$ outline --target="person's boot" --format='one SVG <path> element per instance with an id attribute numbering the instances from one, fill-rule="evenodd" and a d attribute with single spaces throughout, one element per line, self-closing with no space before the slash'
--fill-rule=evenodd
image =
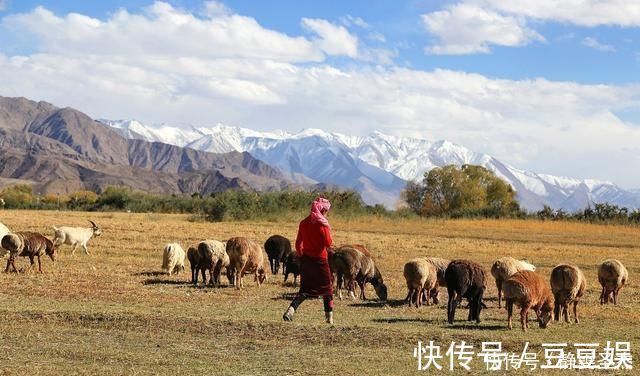
<path id="1" fill-rule="evenodd" d="M 287 310 L 283 315 L 283 317 L 282 317 L 284 321 L 291 321 L 293 320 L 293 316 L 295 312 L 295 310 L 293 307 L 289 306 Z"/>
<path id="2" fill-rule="evenodd" d="M 333 312 L 325 312 L 325 316 L 326 322 L 327 323 L 331 325 L 335 324 L 334 323 L 333 318 Z"/>

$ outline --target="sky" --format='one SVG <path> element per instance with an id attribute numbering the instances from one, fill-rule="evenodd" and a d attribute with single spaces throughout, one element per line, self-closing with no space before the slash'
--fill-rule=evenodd
<path id="1" fill-rule="evenodd" d="M 78 109 L 95 118 L 136 119 L 146 123 L 191 124 L 202 127 L 219 123 L 266 131 L 280 129 L 294 132 L 308 127 L 362 136 L 375 131 L 394 135 L 418 137 L 434 141 L 445 139 L 493 156 L 516 167 L 547 174 L 612 181 L 626 188 L 640 188 L 640 174 L 634 173 L 640 163 L 640 2 L 633 0 L 451 0 L 362 1 L 230 0 L 225 2 L 186 0 L 74 1 L 0 0 L 0 96 L 24 96 Z"/>

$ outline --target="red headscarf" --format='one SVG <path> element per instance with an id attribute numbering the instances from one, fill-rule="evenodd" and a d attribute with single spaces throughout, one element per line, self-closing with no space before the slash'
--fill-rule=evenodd
<path id="1" fill-rule="evenodd" d="M 318 197 L 313 202 L 311 206 L 311 211 L 310 215 L 312 222 L 318 223 L 324 226 L 329 227 L 329 223 L 326 217 L 320 212 L 323 210 L 329 211 L 331 207 L 330 201 L 324 198 Z"/>

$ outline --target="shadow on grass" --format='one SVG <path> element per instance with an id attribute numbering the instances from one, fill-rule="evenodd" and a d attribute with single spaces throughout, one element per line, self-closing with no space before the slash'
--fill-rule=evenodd
<path id="1" fill-rule="evenodd" d="M 164 275 L 169 275 L 165 272 L 159 271 L 146 271 L 142 272 L 132 273 L 132 276 L 141 276 L 152 277 L 156 277 Z"/>
<path id="2" fill-rule="evenodd" d="M 189 285 L 193 286 L 193 284 L 187 281 L 172 280 L 168 280 L 159 278 L 151 278 L 153 279 L 148 279 L 144 281 L 143 280 L 143 285 L 170 285 L 189 286 Z"/>
<path id="3" fill-rule="evenodd" d="M 355 303 L 349 304 L 349 306 L 354 307 L 365 307 L 371 308 L 394 307 L 398 307 L 408 304 L 403 300 L 389 300 L 385 301 L 374 300 L 370 301 L 362 301 Z"/>
<path id="4" fill-rule="evenodd" d="M 372 319 L 373 322 L 380 323 L 390 324 L 399 323 L 410 323 L 414 322 L 416 323 L 435 324 L 439 324 L 437 323 L 443 324 L 445 320 L 439 319 L 417 318 L 409 318 L 393 317 L 388 318 L 378 318 Z"/>
<path id="5" fill-rule="evenodd" d="M 471 323 L 462 323 L 456 324 L 455 321 L 453 325 L 446 325 L 447 328 L 457 330 L 495 330 L 506 329 L 506 325 L 487 325 Z"/>
<path id="6" fill-rule="evenodd" d="M 297 292 L 293 293 L 283 293 L 278 296 L 270 298 L 272 299 L 270 300 L 292 300 L 297 294 Z M 308 298 L 311 299 L 315 299 L 313 298 Z"/>

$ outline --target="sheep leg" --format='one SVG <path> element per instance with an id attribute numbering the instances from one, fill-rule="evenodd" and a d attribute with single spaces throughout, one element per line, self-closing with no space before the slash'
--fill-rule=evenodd
<path id="1" fill-rule="evenodd" d="M 478 324 L 481 322 L 480 318 L 480 314 L 483 304 L 483 298 L 484 290 L 481 290 L 481 291 L 476 297 L 477 300 L 475 306 L 474 313 L 475 319 Z"/>
<path id="2" fill-rule="evenodd" d="M 554 319 L 555 321 L 559 321 L 560 320 L 560 316 L 561 310 L 560 304 L 556 298 L 555 302 L 554 303 Z"/>
<path id="3" fill-rule="evenodd" d="M 448 314 L 448 323 L 452 325 L 455 317 L 455 312 L 457 304 L 456 293 L 453 289 L 448 289 L 448 308 L 447 306 Z"/>
<path id="4" fill-rule="evenodd" d="M 10 260 L 11 264 L 13 268 L 13 271 L 17 273 L 18 272 L 17 268 L 15 264 L 15 257 L 12 257 Z"/>
<path id="5" fill-rule="evenodd" d="M 430 289 L 425 289 L 424 287 L 423 290 L 426 295 L 426 305 L 428 306 L 432 305 L 430 303 L 431 293 Z"/>
<path id="6" fill-rule="evenodd" d="M 418 287 L 416 290 L 416 307 L 419 308 L 422 304 L 422 292 L 423 288 L 422 287 Z"/>
<path id="7" fill-rule="evenodd" d="M 569 310 L 568 303 L 565 302 L 563 305 L 563 313 L 564 321 L 567 323 L 569 323 Z"/>
<path id="8" fill-rule="evenodd" d="M 506 305 L 508 316 L 508 329 L 510 330 L 512 329 L 512 325 L 513 307 L 513 302 L 509 300 L 506 301 Z"/>
<path id="9" fill-rule="evenodd" d="M 192 266 L 191 269 L 192 279 L 192 283 L 195 285 L 193 286 L 197 286 L 198 275 L 198 271 L 197 267 Z"/>
<path id="10" fill-rule="evenodd" d="M 600 297 L 600 305 L 608 303 L 605 301 L 608 300 L 608 295 L 607 297 L 605 286 L 602 286 L 602 289 Z"/>
<path id="11" fill-rule="evenodd" d="M 528 327 L 528 322 L 527 324 L 528 318 L 528 314 L 529 306 L 525 305 L 521 308 L 520 316 L 521 320 L 520 319 L 521 323 L 522 330 L 526 332 Z"/>
<path id="12" fill-rule="evenodd" d="M 579 323 L 579 319 L 578 315 L 577 310 L 578 301 L 576 300 L 573 305 L 574 319 L 575 323 Z"/>
<path id="13" fill-rule="evenodd" d="M 613 297 L 613 304 L 616 305 L 617 305 L 617 300 L 619 289 L 620 288 L 615 288 L 612 293 Z"/>
<path id="14" fill-rule="evenodd" d="M 206 268 L 202 267 L 200 270 L 202 277 L 202 282 L 203 286 L 206 285 Z"/>
<path id="15" fill-rule="evenodd" d="M 498 293 L 498 302 L 499 308 L 503 308 L 501 307 L 502 301 L 502 281 L 500 281 L 496 280 L 496 285 Z"/>
<path id="16" fill-rule="evenodd" d="M 350 296 L 352 300 L 355 300 L 357 298 L 355 297 L 356 283 L 355 278 L 351 278 L 349 284 L 348 283 L 349 289 L 349 296 Z"/>
<path id="17" fill-rule="evenodd" d="M 5 273 L 9 272 L 9 270 L 11 259 L 11 255 L 7 261 L 6 267 L 4 271 Z"/>
<path id="18" fill-rule="evenodd" d="M 41 258 L 39 254 L 37 257 L 38 265 L 39 274 L 40 273 L 42 273 L 41 262 Z"/>
<path id="19" fill-rule="evenodd" d="M 431 291 L 431 296 L 434 304 L 437 305 L 439 302 L 439 291 L 438 286 Z"/>
<path id="20" fill-rule="evenodd" d="M 357 283 L 360 289 L 360 295 L 359 295 L 362 300 L 364 300 L 366 299 L 365 294 L 365 281 L 363 280 L 359 281 L 357 281 Z"/>
<path id="21" fill-rule="evenodd" d="M 337 276 L 337 286 L 336 284 L 339 299 L 342 300 L 342 293 L 343 275 L 340 273 L 338 273 Z"/>

